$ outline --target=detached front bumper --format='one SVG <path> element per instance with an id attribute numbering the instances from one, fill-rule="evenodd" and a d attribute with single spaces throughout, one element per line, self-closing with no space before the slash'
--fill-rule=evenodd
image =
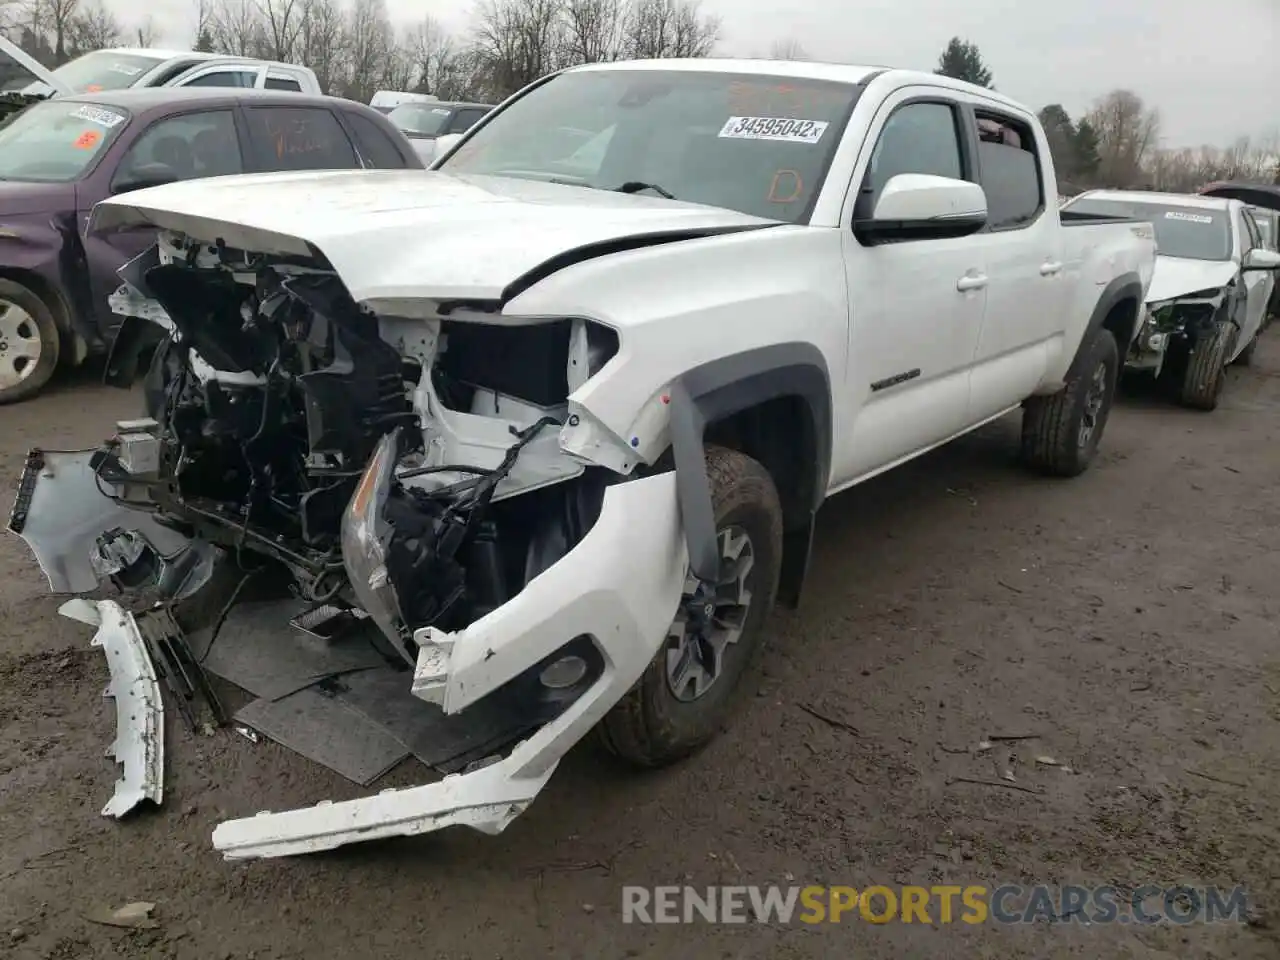
<path id="1" fill-rule="evenodd" d="M 499 833 L 534 800 L 564 755 L 633 687 L 663 642 L 682 594 L 687 559 L 678 510 L 674 472 L 609 486 L 598 521 L 573 551 L 533 580 L 512 600 L 458 633 L 420 630 L 421 651 L 414 680 L 414 693 L 454 714 L 481 699 L 580 637 L 589 637 L 605 661 L 600 677 L 561 714 L 518 745 L 499 762 L 428 785 L 382 792 L 375 796 L 228 821 L 214 829 L 213 843 L 228 859 L 285 856 L 330 849 L 352 842 L 429 832 L 461 824 L 489 834 Z"/>

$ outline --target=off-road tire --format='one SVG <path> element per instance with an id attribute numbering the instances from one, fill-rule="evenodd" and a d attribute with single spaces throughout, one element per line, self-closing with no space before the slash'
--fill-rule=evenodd
<path id="1" fill-rule="evenodd" d="M 1226 362 L 1236 327 L 1225 321 L 1217 321 L 1211 329 L 1202 335 L 1191 349 L 1179 394 L 1180 403 L 1190 408 L 1205 411 L 1212 411 L 1217 407 L 1226 376 Z"/>
<path id="2" fill-rule="evenodd" d="M 1030 397 L 1025 403 L 1021 433 L 1022 460 L 1032 469 L 1050 476 L 1073 477 L 1084 472 L 1095 456 L 1116 394 L 1120 361 L 1116 340 L 1109 330 L 1099 328 L 1085 347 L 1084 358 L 1077 373 L 1054 395 Z M 1104 370 L 1102 404 L 1096 416 L 1096 422 L 1087 441 L 1082 446 L 1080 439 L 1089 395 L 1100 365 Z"/>
<path id="3" fill-rule="evenodd" d="M 8 388 L 0 387 L 0 405 L 20 402 L 35 396 L 43 389 L 58 368 L 61 350 L 61 336 L 53 315 L 45 303 L 28 288 L 12 281 L 0 279 L 0 301 L 6 301 L 19 307 L 29 315 L 36 326 L 41 344 L 40 354 L 36 362 L 34 370 L 18 383 Z"/>
<path id="4" fill-rule="evenodd" d="M 697 751 L 716 735 L 724 725 L 734 705 L 742 677 L 757 658 L 765 642 L 766 621 L 774 605 L 781 567 L 783 520 L 778 494 L 771 475 L 756 461 L 740 452 L 708 445 L 706 457 L 717 531 L 734 524 L 749 533 L 756 561 L 747 580 L 753 596 L 739 641 L 728 647 L 721 675 L 702 697 L 686 703 L 676 699 L 668 684 L 665 641 L 635 686 L 619 701 L 597 727 L 598 737 L 608 751 L 640 767 L 658 767 L 673 763 Z"/>

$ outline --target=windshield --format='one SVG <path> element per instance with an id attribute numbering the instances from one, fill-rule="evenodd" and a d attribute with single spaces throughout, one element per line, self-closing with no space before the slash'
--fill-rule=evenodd
<path id="1" fill-rule="evenodd" d="M 438 136 L 449 119 L 451 111 L 444 107 L 418 103 L 405 103 L 396 107 L 386 116 L 401 130 L 412 136 Z"/>
<path id="2" fill-rule="evenodd" d="M 56 100 L 36 104 L 16 116 L 0 130 L 0 180 L 51 182 L 68 182 L 79 178 L 125 126 L 128 116 L 115 108 Z"/>
<path id="3" fill-rule="evenodd" d="M 612 69 L 576 71 L 558 75 L 492 116 L 455 150 L 439 167 L 450 172 L 521 177 L 612 190 L 673 196 L 677 199 L 789 222 L 806 220 L 859 90 L 854 86 L 834 82 L 701 71 Z"/>
<path id="4" fill-rule="evenodd" d="M 76 92 L 92 92 L 125 88 L 134 85 L 142 75 L 164 61 L 159 57 L 136 54 L 115 53 L 107 51 L 98 51 L 77 58 L 52 71 L 53 75 L 61 80 Z"/>
<path id="5" fill-rule="evenodd" d="M 1199 207 L 1184 207 L 1179 205 L 1114 199 L 1086 198 L 1068 205 L 1070 212 L 1096 215 L 1126 217 L 1154 223 L 1158 255 L 1180 258 L 1215 261 L 1229 261 L 1232 250 L 1232 239 L 1227 210 Z"/>

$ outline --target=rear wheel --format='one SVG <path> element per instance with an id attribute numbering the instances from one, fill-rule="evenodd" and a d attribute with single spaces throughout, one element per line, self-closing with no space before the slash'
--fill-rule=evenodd
<path id="1" fill-rule="evenodd" d="M 608 750 L 638 765 L 652 767 L 668 764 L 691 754 L 715 736 L 728 718 L 742 676 L 765 642 L 765 625 L 777 592 L 782 551 L 782 512 L 771 475 L 756 461 L 739 452 L 711 446 L 706 452 L 723 577 L 713 589 L 699 593 L 697 581 L 689 576 L 684 597 L 664 643 L 636 685 L 616 704 L 597 729 Z"/>
<path id="2" fill-rule="evenodd" d="M 20 402 L 38 394 L 51 378 L 59 363 L 61 340 L 53 315 L 42 301 L 25 286 L 6 280 L 0 280 L 0 404 Z"/>
<path id="3" fill-rule="evenodd" d="M 1197 410 L 1212 411 L 1217 406 L 1226 377 L 1226 362 L 1236 328 L 1228 322 L 1218 320 L 1211 328 L 1200 335 L 1189 354 L 1180 390 L 1180 401 L 1186 406 Z"/>
<path id="4" fill-rule="evenodd" d="M 1030 398 L 1026 404 L 1022 422 L 1021 445 L 1024 461 L 1034 469 L 1050 475 L 1072 477 L 1084 472 L 1096 454 L 1115 396 L 1119 365 L 1119 352 L 1114 336 L 1107 329 L 1099 329 L 1088 343 L 1080 369 L 1057 394 Z"/>

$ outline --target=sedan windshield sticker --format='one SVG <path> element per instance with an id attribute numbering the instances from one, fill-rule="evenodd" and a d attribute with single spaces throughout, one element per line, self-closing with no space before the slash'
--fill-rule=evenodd
<path id="1" fill-rule="evenodd" d="M 819 142 L 829 125 L 829 121 L 820 121 L 771 117 L 744 117 L 734 116 L 729 118 L 718 134 L 720 138 L 746 139 L 804 143 L 813 145 Z"/>
<path id="2" fill-rule="evenodd" d="M 1214 222 L 1213 217 L 1209 216 L 1175 211 L 1169 211 L 1165 213 L 1165 219 L 1192 222 L 1202 224 L 1211 224 Z"/>
<path id="3" fill-rule="evenodd" d="M 74 146 L 78 149 L 86 150 L 91 149 L 99 142 L 101 136 L 98 131 L 89 130 L 82 133 L 74 142 Z"/>
<path id="4" fill-rule="evenodd" d="M 124 116 L 98 107 L 86 104 L 75 109 L 69 116 L 84 120 L 109 129 L 113 128 L 126 120 Z"/>
<path id="5" fill-rule="evenodd" d="M 137 76 L 143 72 L 143 68 L 125 63 L 113 63 L 108 69 L 112 72 L 132 77 Z"/>

